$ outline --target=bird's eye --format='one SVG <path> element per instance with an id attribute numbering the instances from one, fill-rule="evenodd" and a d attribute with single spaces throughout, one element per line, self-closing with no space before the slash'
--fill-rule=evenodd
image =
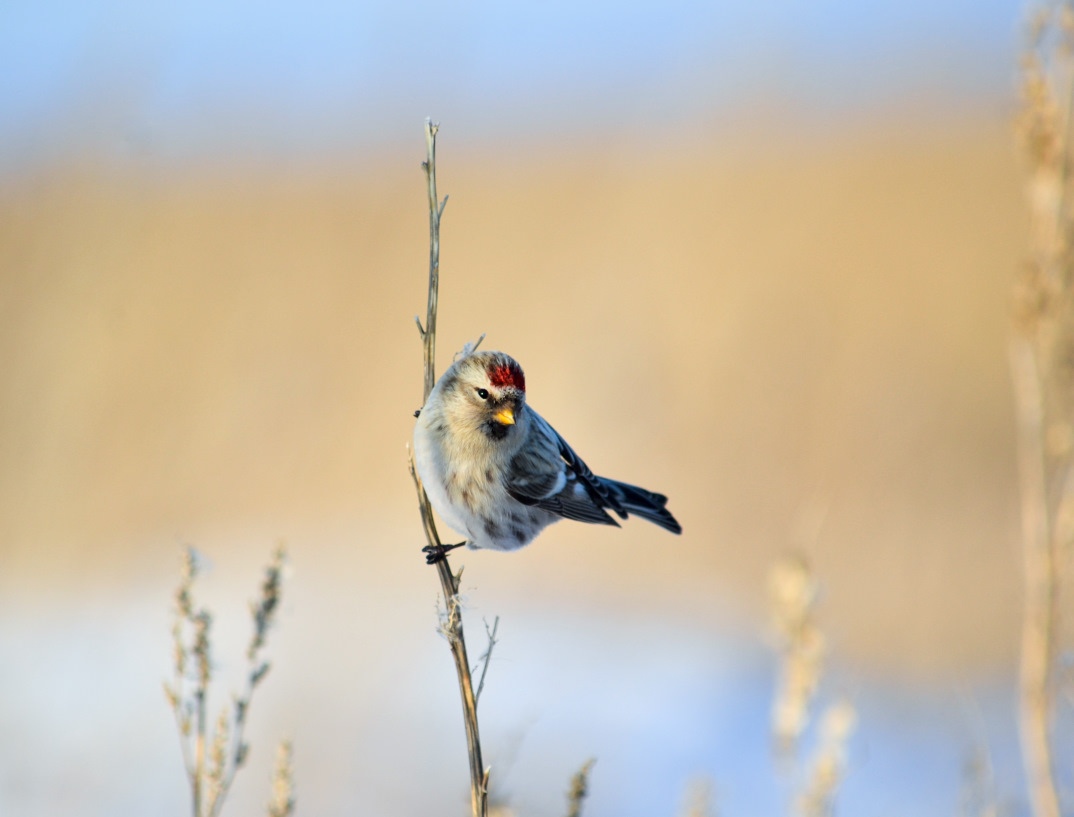
<path id="1" fill-rule="evenodd" d="M 480 399 L 487 400 L 489 396 L 489 392 L 483 388 L 478 388 L 477 393 Z"/>

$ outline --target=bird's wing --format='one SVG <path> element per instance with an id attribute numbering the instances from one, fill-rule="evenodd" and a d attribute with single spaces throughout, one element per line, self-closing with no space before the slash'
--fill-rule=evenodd
<path id="1" fill-rule="evenodd" d="M 618 524 L 603 508 L 611 508 L 625 520 L 627 513 L 619 501 L 595 475 L 559 434 L 533 410 L 527 407 L 533 419 L 530 440 L 512 460 L 506 478 L 506 487 L 509 494 L 523 504 L 539 507 L 569 519 L 591 523 Z"/>

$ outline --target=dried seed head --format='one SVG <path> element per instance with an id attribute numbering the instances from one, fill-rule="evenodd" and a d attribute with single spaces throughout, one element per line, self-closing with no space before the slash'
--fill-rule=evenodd
<path id="1" fill-rule="evenodd" d="M 772 734 L 777 751 L 787 756 L 794 750 L 809 721 L 810 709 L 820 682 L 826 640 L 815 622 L 814 609 L 820 589 L 804 557 L 794 554 L 777 562 L 769 576 L 770 607 L 773 627 L 780 642 L 781 660 L 780 675 L 771 714 Z"/>
<path id="2" fill-rule="evenodd" d="M 265 570 L 265 575 L 261 588 L 261 597 L 255 602 L 251 603 L 251 611 L 254 622 L 254 631 L 247 652 L 248 660 L 253 661 L 257 653 L 264 645 L 267 633 L 273 622 L 280 600 L 282 571 L 286 556 L 284 548 L 280 546 L 275 551 L 272 560 Z"/>
<path id="3" fill-rule="evenodd" d="M 280 742 L 274 767 L 272 783 L 272 795 L 268 807 L 268 817 L 292 817 L 295 805 L 293 790 L 293 771 L 292 748 L 290 741 L 284 741 Z"/>

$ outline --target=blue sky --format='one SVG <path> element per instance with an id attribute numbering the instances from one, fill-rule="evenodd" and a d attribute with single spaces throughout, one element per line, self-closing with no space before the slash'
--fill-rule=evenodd
<path id="1" fill-rule="evenodd" d="M 410 3 L 315 2 L 299 3 L 190 0 L 180 3 L 99 2 L 10 0 L 0 6 L 0 160 L 8 164 L 77 146 L 169 156 L 218 151 L 317 151 L 385 141 L 410 131 L 427 115 L 480 134 L 518 127 L 571 131 L 613 121 L 638 128 L 685 121 L 725 106 L 743 106 L 755 95 L 772 96 L 772 105 L 825 115 L 883 105 L 884 100 L 924 93 L 935 99 L 1002 100 L 1011 96 L 1023 5 L 1008 0 L 845 3 L 826 0 L 749 3 L 510 2 Z"/>

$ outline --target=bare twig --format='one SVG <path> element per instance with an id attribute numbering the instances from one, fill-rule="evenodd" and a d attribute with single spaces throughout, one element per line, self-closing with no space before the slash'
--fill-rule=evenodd
<path id="1" fill-rule="evenodd" d="M 495 646 L 498 642 L 496 637 L 499 623 L 499 616 L 496 616 L 491 629 L 485 620 L 485 625 L 488 642 L 488 646 L 485 652 L 478 661 L 481 666 L 481 671 L 475 696 L 478 703 L 483 689 L 488 668 L 492 653 Z"/>
<path id="2" fill-rule="evenodd" d="M 423 165 L 427 180 L 429 204 L 430 236 L 430 252 L 427 318 L 424 329 L 418 324 L 424 343 L 424 400 L 428 396 L 435 384 L 435 354 L 436 324 L 438 307 L 439 261 L 439 233 L 441 217 L 448 200 L 447 195 L 442 201 L 438 200 L 435 163 L 436 138 L 439 126 L 426 119 L 425 132 L 427 148 L 427 158 Z"/>
<path id="3" fill-rule="evenodd" d="M 473 817 L 487 817 L 488 772 L 483 765 L 477 717 L 477 699 L 474 691 L 458 600 L 458 575 L 452 573 L 447 557 L 435 562 L 445 603 L 446 614 L 443 626 L 456 666 L 468 746 L 471 778 L 471 804 Z M 424 348 L 424 383 L 423 404 L 435 385 L 435 349 L 439 272 L 439 235 L 440 221 L 448 199 L 438 200 L 436 182 L 435 151 L 438 126 L 426 119 L 425 128 L 427 157 L 423 165 L 427 178 L 430 230 L 430 249 L 428 309 L 424 327 L 417 321 Z M 423 526 L 429 546 L 441 546 L 429 501 L 417 475 L 411 458 L 410 471 L 416 486 Z"/>

